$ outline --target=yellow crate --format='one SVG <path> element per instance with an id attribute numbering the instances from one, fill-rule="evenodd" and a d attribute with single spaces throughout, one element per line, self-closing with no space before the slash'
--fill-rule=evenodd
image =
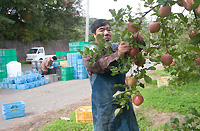
<path id="1" fill-rule="evenodd" d="M 65 67 L 67 67 L 67 61 L 60 61 L 60 66 Z"/>
<path id="2" fill-rule="evenodd" d="M 91 106 L 83 106 L 79 107 L 79 108 L 75 110 L 76 116 L 76 121 L 77 123 L 82 122 L 87 122 L 88 123 L 93 122 L 92 117 L 92 111 Z"/>

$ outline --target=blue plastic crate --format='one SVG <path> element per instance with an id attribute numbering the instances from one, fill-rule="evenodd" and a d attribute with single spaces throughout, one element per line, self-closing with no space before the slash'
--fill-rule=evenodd
<path id="1" fill-rule="evenodd" d="M 40 86 L 40 82 L 38 81 L 39 80 L 35 81 L 35 87 L 36 87 Z"/>
<path id="2" fill-rule="evenodd" d="M 7 84 L 3 82 L 1 84 L 1 88 L 8 88 L 9 87 L 8 84 Z"/>
<path id="3" fill-rule="evenodd" d="M 34 88 L 35 86 L 35 82 L 30 82 L 29 84 L 29 88 Z"/>
<path id="4" fill-rule="evenodd" d="M 4 117 L 4 119 L 10 119 L 18 117 L 22 117 L 25 116 L 25 106 L 24 102 L 12 102 L 14 103 L 10 103 L 2 104 L 2 113 Z"/>
<path id="5" fill-rule="evenodd" d="M 58 67 L 59 66 L 59 62 L 54 62 L 51 64 L 55 67 Z"/>
<path id="6" fill-rule="evenodd" d="M 44 83 L 44 84 L 48 84 L 49 83 L 49 79 L 45 78 Z"/>
<path id="7" fill-rule="evenodd" d="M 43 77 L 39 80 L 40 86 L 41 86 L 45 84 L 45 79 Z"/>
<path id="8" fill-rule="evenodd" d="M 23 84 L 17 84 L 16 88 L 20 90 L 24 90 L 29 89 L 29 83 L 25 83 Z"/>
<path id="9" fill-rule="evenodd" d="M 11 89 L 17 89 L 16 84 L 8 84 L 8 88 Z"/>

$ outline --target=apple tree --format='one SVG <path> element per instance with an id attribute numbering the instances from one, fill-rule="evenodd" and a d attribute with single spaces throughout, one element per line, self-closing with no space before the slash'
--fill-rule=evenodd
<path id="1" fill-rule="evenodd" d="M 121 108 L 118 108 L 115 112 L 115 116 L 121 113 L 123 108 L 129 109 L 127 102 L 132 102 L 137 105 L 141 105 L 144 99 L 138 89 L 145 87 L 144 83 L 140 82 L 139 79 L 144 79 L 147 83 L 153 81 L 147 74 L 147 70 L 155 70 L 157 64 L 163 64 L 165 71 L 168 71 L 172 75 L 171 84 L 175 89 L 186 83 L 200 78 L 200 32 L 199 34 L 200 26 L 200 0 L 144 0 L 144 6 L 150 10 L 133 14 L 131 5 L 127 5 L 125 9 L 122 8 L 116 12 L 114 9 L 109 9 L 113 17 L 109 22 L 111 22 L 111 27 L 114 33 L 120 34 L 120 41 L 128 42 L 131 46 L 132 50 L 117 60 L 120 64 L 117 66 L 113 66 L 109 67 L 113 75 L 120 73 L 126 74 L 134 65 L 136 68 L 131 74 L 131 76 L 127 76 L 125 80 L 126 85 L 118 84 L 114 85 L 114 87 L 119 86 L 125 89 L 125 91 L 118 91 L 112 96 L 116 99 L 115 103 L 121 105 Z M 81 52 L 85 56 L 90 56 L 91 60 L 90 64 L 94 64 L 97 59 L 103 55 L 107 55 L 112 52 L 109 47 L 111 42 L 105 43 L 102 36 L 98 35 L 97 38 L 100 43 L 96 44 L 94 41 L 90 43 L 97 46 L 99 48 L 92 50 L 86 48 L 85 52 Z M 172 8 L 177 4 L 184 7 L 183 12 L 181 13 L 173 13 Z M 145 21 L 145 16 L 151 12 L 151 17 L 155 17 L 155 20 L 149 22 Z M 143 65 L 148 62 L 149 63 L 155 63 L 148 68 Z M 184 15 L 185 10 L 191 14 L 189 15 Z M 133 99 L 129 99 L 131 95 Z M 148 23 L 148 27 L 145 23 Z M 146 39 L 145 36 L 149 36 Z M 148 58 L 150 62 L 147 61 Z"/>

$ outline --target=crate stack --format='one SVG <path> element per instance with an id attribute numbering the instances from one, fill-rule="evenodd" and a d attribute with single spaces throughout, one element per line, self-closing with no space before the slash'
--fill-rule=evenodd
<path id="1" fill-rule="evenodd" d="M 49 81 L 46 77 L 41 75 L 37 70 L 32 70 L 30 71 L 26 71 L 24 75 L 23 72 L 19 73 L 18 76 L 12 77 L 4 78 L 2 83 L 1 84 L 1 88 L 5 88 L 14 89 L 24 90 L 40 86 L 44 85 L 49 83 Z"/>
<path id="2" fill-rule="evenodd" d="M 66 61 L 67 51 L 59 51 L 57 52 L 56 53 L 56 57 L 60 60 L 65 59 Z"/>
<path id="3" fill-rule="evenodd" d="M 88 78 L 87 72 L 85 67 L 82 61 L 82 55 L 79 53 L 69 53 L 67 54 L 68 62 L 68 67 L 73 67 L 74 71 L 74 79 L 83 79 Z"/>
<path id="4" fill-rule="evenodd" d="M 7 69 L 6 64 L 12 61 L 17 61 L 16 49 L 0 49 L 0 84 L 3 80 L 3 79 L 7 77 Z"/>
<path id="5" fill-rule="evenodd" d="M 73 67 L 62 67 L 60 68 L 61 74 L 61 81 L 66 81 L 74 79 Z"/>
<path id="6" fill-rule="evenodd" d="M 67 54 L 68 66 L 72 66 L 74 69 L 74 79 L 84 79 L 88 78 L 87 70 L 86 69 L 82 61 L 82 55 L 79 53 L 69 53 Z M 73 42 L 69 43 L 69 51 L 77 51 L 77 49 L 80 49 L 81 51 L 85 51 L 85 47 L 91 48 L 90 47 L 92 46 L 88 43 L 90 42 Z"/>
<path id="7" fill-rule="evenodd" d="M 69 43 L 69 51 L 77 51 L 77 49 L 81 49 L 79 50 L 83 51 L 85 50 L 85 47 L 89 47 L 92 46 L 88 43 L 90 42 L 73 42 Z"/>

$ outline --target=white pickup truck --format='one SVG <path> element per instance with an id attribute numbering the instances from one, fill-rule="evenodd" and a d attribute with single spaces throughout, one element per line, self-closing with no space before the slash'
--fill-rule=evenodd
<path id="1" fill-rule="evenodd" d="M 55 56 L 57 55 L 45 55 L 45 51 L 44 47 L 34 47 L 30 49 L 26 55 L 27 56 L 26 59 L 27 62 L 36 61 L 41 61 L 45 59 L 46 58 Z"/>

